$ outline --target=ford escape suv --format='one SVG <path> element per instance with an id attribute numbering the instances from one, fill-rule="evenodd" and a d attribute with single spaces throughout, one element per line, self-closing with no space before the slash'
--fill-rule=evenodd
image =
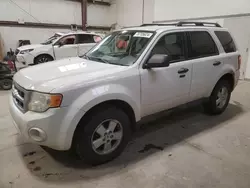
<path id="1" fill-rule="evenodd" d="M 31 142 L 58 150 L 66 150 L 73 149 L 85 162 L 96 165 L 109 161 L 118 156 L 125 148 L 136 125 L 143 117 L 187 103 L 201 98 L 206 112 L 216 115 L 222 113 L 228 105 L 231 94 L 238 82 L 241 57 L 233 39 L 228 31 L 217 24 L 196 22 L 180 22 L 176 24 L 166 25 L 153 24 L 119 30 L 110 34 L 83 56 L 75 58 L 65 59 L 24 69 L 15 74 L 10 102 L 10 112 L 16 126 L 24 138 Z"/>

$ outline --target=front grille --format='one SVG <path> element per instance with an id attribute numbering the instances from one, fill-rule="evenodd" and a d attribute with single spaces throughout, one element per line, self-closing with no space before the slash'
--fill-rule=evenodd
<path id="1" fill-rule="evenodd" d="M 26 90 L 20 86 L 15 82 L 14 83 L 12 91 L 12 94 L 15 105 L 24 113 L 28 110 L 28 105 L 27 107 L 28 103 L 29 95 L 29 91 Z"/>

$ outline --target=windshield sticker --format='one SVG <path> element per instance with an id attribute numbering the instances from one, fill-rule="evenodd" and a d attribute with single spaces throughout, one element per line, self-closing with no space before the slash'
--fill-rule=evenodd
<path id="1" fill-rule="evenodd" d="M 134 37 L 138 37 L 149 38 L 153 35 L 153 33 L 143 32 L 139 32 L 135 33 Z"/>

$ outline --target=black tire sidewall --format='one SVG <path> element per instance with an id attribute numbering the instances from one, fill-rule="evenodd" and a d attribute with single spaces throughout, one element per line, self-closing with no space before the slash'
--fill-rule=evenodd
<path id="1" fill-rule="evenodd" d="M 214 114 L 220 114 L 225 111 L 225 110 L 227 107 L 231 97 L 231 88 L 229 82 L 225 80 L 222 80 L 218 82 L 213 91 L 211 96 L 210 97 L 209 103 L 210 103 L 211 112 Z M 224 108 L 218 108 L 216 104 L 217 96 L 219 91 L 222 87 L 226 87 L 228 91 L 228 95 L 227 100 L 224 106 L 222 107 Z"/>
<path id="2" fill-rule="evenodd" d="M 12 87 L 12 80 L 10 79 L 6 79 L 2 80 L 2 88 L 5 90 L 10 90 Z M 6 85 L 5 87 L 4 82 L 8 82 L 9 84 L 7 87 Z"/>
<path id="3" fill-rule="evenodd" d="M 37 57 L 36 58 L 34 63 L 37 64 L 42 64 L 40 63 L 39 63 L 39 59 L 41 59 L 45 57 L 49 59 L 48 63 L 49 62 L 54 60 L 48 55 L 40 55 Z M 42 62 L 45 63 L 47 62 Z"/>
<path id="4" fill-rule="evenodd" d="M 121 110 L 117 108 L 112 107 L 107 109 L 103 109 L 103 111 L 98 111 L 97 113 L 91 114 L 93 115 L 86 124 L 86 125 L 81 124 L 79 125 L 80 127 L 76 130 L 75 149 L 78 156 L 86 162 L 90 164 L 95 165 L 101 164 L 109 161 L 120 155 L 126 146 L 130 139 L 131 135 L 130 121 L 127 115 Z M 95 152 L 92 148 L 92 143 L 91 141 L 93 132 L 94 132 L 98 125 L 108 119 L 114 119 L 120 122 L 123 129 L 123 137 L 118 147 L 112 152 L 108 154 L 104 155 L 100 155 Z"/>

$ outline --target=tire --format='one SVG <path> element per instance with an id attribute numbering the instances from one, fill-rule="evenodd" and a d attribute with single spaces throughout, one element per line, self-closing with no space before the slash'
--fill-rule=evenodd
<path id="1" fill-rule="evenodd" d="M 12 87 L 12 80 L 10 79 L 4 79 L 0 82 L 2 82 L 2 88 L 5 90 L 10 90 Z"/>
<path id="2" fill-rule="evenodd" d="M 203 104 L 205 112 L 211 115 L 218 115 L 224 112 L 227 107 L 230 100 L 232 90 L 230 85 L 228 81 L 226 80 L 220 80 L 216 85 L 211 95 L 208 100 Z M 222 98 L 225 100 L 219 100 L 219 93 L 223 93 L 226 89 L 227 95 Z M 218 102 L 221 101 L 223 102 Z"/>
<path id="3" fill-rule="evenodd" d="M 53 61 L 53 58 L 49 55 L 43 54 L 45 55 L 40 55 L 35 58 L 34 63 L 34 64 L 38 64 L 45 63 L 51 61 Z"/>
<path id="4" fill-rule="evenodd" d="M 85 122 L 80 122 L 77 129 L 75 133 L 73 144 L 74 150 L 79 157 L 86 163 L 93 165 L 97 165 L 105 163 L 112 160 L 120 155 L 123 151 L 127 145 L 130 139 L 131 135 L 131 123 L 128 116 L 125 112 L 120 109 L 115 107 L 109 106 L 110 107 L 100 108 L 91 114 L 89 120 Z M 115 127 L 113 134 L 111 129 Z M 120 140 L 115 138 L 122 138 Z"/>

